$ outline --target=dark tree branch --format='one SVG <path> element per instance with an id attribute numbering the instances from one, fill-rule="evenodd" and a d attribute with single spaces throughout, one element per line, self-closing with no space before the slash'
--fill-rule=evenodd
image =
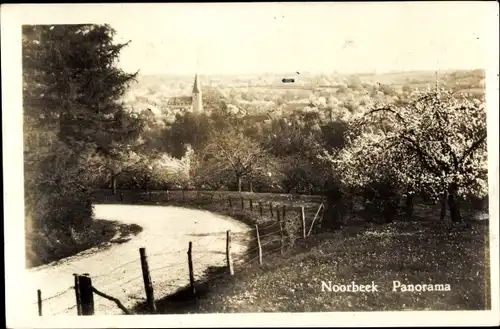
<path id="1" fill-rule="evenodd" d="M 400 121 L 404 123 L 406 122 L 405 120 L 400 114 L 389 107 L 383 107 L 385 108 L 380 108 L 372 110 L 366 113 L 364 116 L 367 116 L 377 112 L 383 112 L 381 111 L 389 112 L 395 115 Z"/>
<path id="2" fill-rule="evenodd" d="M 450 145 L 445 140 L 445 136 L 444 132 L 445 130 L 442 123 L 443 123 L 443 119 L 440 112 L 436 110 L 435 109 L 434 114 L 438 123 L 439 129 L 438 133 L 440 139 L 440 143 L 443 149 L 443 153 L 444 152 L 448 151 L 452 158 L 453 162 L 455 168 L 458 168 L 459 163 L 456 155 L 453 151 Z"/>
<path id="3" fill-rule="evenodd" d="M 96 294 L 104 298 L 114 302 L 124 313 L 129 315 L 132 314 L 119 300 L 100 291 L 93 287 L 92 286 L 92 291 Z"/>
<path id="4" fill-rule="evenodd" d="M 462 164 L 466 159 L 468 157 L 486 140 L 487 136 L 486 132 L 485 134 L 484 132 L 483 135 L 476 141 L 472 144 L 470 148 L 466 150 L 460 159 L 459 163 Z"/>
<path id="5" fill-rule="evenodd" d="M 428 162 L 428 158 L 432 159 L 438 163 L 440 163 L 439 162 L 422 149 L 415 141 L 410 138 L 406 136 L 403 135 L 400 137 L 407 141 L 411 144 L 411 147 L 417 154 L 422 161 L 425 167 L 432 172 L 439 175 L 440 173 L 439 169 L 434 166 Z M 441 163 L 441 167 L 442 166 L 446 164 Z M 443 169 L 447 168 L 446 167 L 445 165 Z"/>

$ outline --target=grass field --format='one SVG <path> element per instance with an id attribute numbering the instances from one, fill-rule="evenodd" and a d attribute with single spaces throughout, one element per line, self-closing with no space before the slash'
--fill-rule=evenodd
<path id="1" fill-rule="evenodd" d="M 276 220 L 268 211 L 261 217 L 256 210 L 250 211 L 247 203 L 242 211 L 237 192 L 222 192 L 222 202 L 219 193 L 203 192 L 196 198 L 197 192 L 186 192 L 183 201 L 180 192 L 170 192 L 170 202 L 166 201 L 164 192 L 153 192 L 149 195 L 141 192 L 121 192 L 131 202 L 176 204 L 181 206 L 199 208 L 232 216 L 249 224 L 257 223 L 262 226 L 267 226 L 267 231 L 263 233 L 263 265 L 257 264 L 256 251 L 235 265 L 235 276 L 228 276 L 225 268 L 211 268 L 205 274 L 206 280 L 197 283 L 197 296 L 193 297 L 188 289 L 180 289 L 174 294 L 157 298 L 158 313 L 269 312 L 373 311 L 394 310 L 481 310 L 490 309 L 488 221 L 471 221 L 471 229 L 456 227 L 447 222 L 439 222 L 439 207 L 422 204 L 415 205 L 415 216 L 412 220 L 398 221 L 387 224 L 366 223 L 353 217 L 349 224 L 334 232 L 316 234 L 304 239 L 295 236 L 293 245 L 288 244 L 283 253 L 280 249 L 280 239 L 272 234 L 276 229 Z M 289 206 L 305 205 L 307 210 L 308 226 L 320 201 L 321 197 L 243 193 L 245 199 L 252 198 L 256 202 L 272 202 Z M 326 284 L 348 284 L 353 281 L 357 284 L 369 284 L 373 281 L 378 287 L 378 292 L 338 292 L 322 291 L 322 280 Z M 450 291 L 393 291 L 393 281 L 399 281 L 402 285 L 433 284 L 450 284 Z M 469 218 L 473 217 L 473 210 L 463 209 L 464 215 Z M 229 196 L 235 199 L 232 210 L 226 203 Z M 136 308 L 137 313 L 144 309 L 144 305 L 139 303 Z M 108 195 L 108 202 L 117 197 Z"/>
<path id="2" fill-rule="evenodd" d="M 420 310 L 478 310 L 490 308 L 489 300 L 488 249 L 483 248 L 486 240 L 484 233 L 485 227 L 477 227 L 466 238 L 464 232 L 450 230 L 447 226 L 430 223 L 407 222 L 382 225 L 370 229 L 362 227 L 355 233 L 348 229 L 299 241 L 293 250 L 288 251 L 285 255 L 277 254 L 268 257 L 262 267 L 255 263 L 237 271 L 233 277 L 227 276 L 217 281 L 212 281 L 200 286 L 201 296 L 196 299 L 188 299 L 185 292 L 164 298 L 158 302 L 160 313 L 262 312 L 290 312 Z M 352 281 L 369 284 L 373 281 L 379 286 L 379 293 L 328 292 L 321 289 L 321 281 L 331 281 L 335 284 L 348 284 Z M 452 291 L 403 292 L 391 290 L 394 279 L 404 284 L 437 283 L 449 283 Z"/>

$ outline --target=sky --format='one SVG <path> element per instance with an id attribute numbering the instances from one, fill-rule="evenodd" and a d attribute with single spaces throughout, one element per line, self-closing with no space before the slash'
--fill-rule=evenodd
<path id="1" fill-rule="evenodd" d="M 108 23 L 117 31 L 116 42 L 132 41 L 121 53 L 120 66 L 130 72 L 138 70 L 145 74 L 201 74 L 288 73 L 301 72 L 329 73 L 338 72 L 345 73 L 486 68 L 498 54 L 498 41 L 492 38 L 497 35 L 498 5 L 495 1 L 422 2 L 252 3 L 179 3 L 89 4 L 7 5 L 2 7 L 10 20 L 21 21 L 25 24 L 45 24 Z"/>
<path id="2" fill-rule="evenodd" d="M 478 3 L 419 3 L 302 3 L 194 4 L 159 4 L 122 10 L 111 16 L 108 23 L 117 30 L 116 40 L 120 42 L 131 40 L 130 45 L 122 53 L 119 64 L 127 71 L 139 70 L 144 74 L 224 74 L 304 71 L 330 73 L 406 71 L 416 70 L 463 69 L 485 68 L 487 62 L 489 21 L 484 18 L 489 8 Z"/>

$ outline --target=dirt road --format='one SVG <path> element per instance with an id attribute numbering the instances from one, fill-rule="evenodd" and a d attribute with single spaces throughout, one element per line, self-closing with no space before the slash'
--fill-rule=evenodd
<path id="1" fill-rule="evenodd" d="M 200 277 L 208 266 L 225 265 L 226 229 L 234 232 L 232 240 L 232 250 L 235 257 L 246 250 L 245 241 L 250 228 L 244 224 L 230 218 L 203 211 L 166 206 L 95 205 L 95 218 L 118 221 L 129 224 L 135 223 L 143 227 L 143 231 L 129 240 L 120 244 L 113 244 L 110 248 L 102 250 L 91 249 L 56 263 L 49 264 L 26 271 L 25 297 L 28 314 L 37 314 L 36 289 L 42 289 L 42 299 L 62 293 L 54 298 L 43 301 L 43 315 L 76 315 L 74 290 L 70 288 L 74 283 L 73 273 L 89 273 L 93 284 L 97 289 L 120 300 L 128 308 L 145 298 L 139 254 L 139 247 L 146 247 L 155 295 L 158 299 L 188 283 L 188 275 L 187 250 L 189 241 L 193 242 L 193 252 L 195 279 Z M 95 315 L 105 315 L 122 314 L 115 304 L 99 296 L 94 295 Z"/>

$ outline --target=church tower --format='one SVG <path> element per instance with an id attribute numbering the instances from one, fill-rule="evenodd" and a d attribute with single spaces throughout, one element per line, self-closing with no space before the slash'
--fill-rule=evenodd
<path id="1" fill-rule="evenodd" d="M 192 92 L 192 109 L 194 113 L 199 113 L 203 112 L 202 94 L 200 86 L 198 80 L 197 73 L 195 76 L 193 89 Z"/>

